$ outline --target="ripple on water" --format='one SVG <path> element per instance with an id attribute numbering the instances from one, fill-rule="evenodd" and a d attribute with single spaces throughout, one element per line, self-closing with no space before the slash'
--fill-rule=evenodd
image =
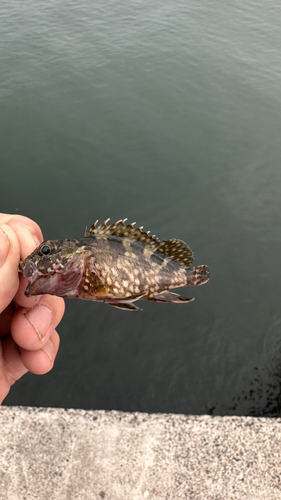
<path id="1" fill-rule="evenodd" d="M 265 337 L 263 353 L 264 355 L 265 365 L 271 374 L 275 375 L 281 379 L 281 319 L 277 319 L 272 325 L 269 329 Z"/>

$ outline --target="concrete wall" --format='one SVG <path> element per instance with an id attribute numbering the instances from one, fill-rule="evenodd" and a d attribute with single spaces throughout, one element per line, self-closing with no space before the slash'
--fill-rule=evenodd
<path id="1" fill-rule="evenodd" d="M 34 408 L 4 407 L 0 408 L 0 500 L 92 500 L 189 499 L 281 500 L 281 419 L 193 416 L 112 412 Z"/>

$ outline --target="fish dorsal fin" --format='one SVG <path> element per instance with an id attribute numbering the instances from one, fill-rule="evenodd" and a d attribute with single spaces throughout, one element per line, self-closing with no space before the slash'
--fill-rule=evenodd
<path id="1" fill-rule="evenodd" d="M 181 263 L 187 267 L 191 265 L 194 259 L 192 250 L 181 240 L 175 238 L 165 241 L 161 241 L 154 236 L 149 235 L 149 231 L 147 232 L 142 231 L 143 227 L 136 228 L 134 227 L 135 223 L 127 225 L 125 223 L 127 219 L 120 220 L 110 225 L 107 225 L 108 219 L 98 226 L 97 227 L 98 220 L 91 226 L 89 230 L 86 228 L 84 233 L 84 237 L 110 235 L 122 238 L 127 238 L 131 240 L 138 241 L 148 245 L 154 251 L 159 251 L 171 260 L 175 260 Z"/>
<path id="2" fill-rule="evenodd" d="M 147 232 L 142 231 L 142 226 L 138 228 L 134 228 L 135 222 L 128 225 L 124 224 L 127 219 L 120 220 L 108 226 L 107 225 L 108 219 L 100 225 L 98 227 L 97 225 L 98 220 L 94 223 L 89 230 L 86 228 L 84 233 L 84 237 L 88 237 L 100 235 L 110 235 L 122 238 L 127 238 L 131 240 L 138 241 L 150 245 L 154 250 L 160 241 L 154 236 L 149 235 L 149 231 Z"/>
<path id="3" fill-rule="evenodd" d="M 191 265 L 194 259 L 193 252 L 187 244 L 181 240 L 173 238 L 169 240 L 159 242 L 156 248 L 156 250 L 171 258 L 173 260 L 175 260 L 183 264 L 187 267 Z"/>

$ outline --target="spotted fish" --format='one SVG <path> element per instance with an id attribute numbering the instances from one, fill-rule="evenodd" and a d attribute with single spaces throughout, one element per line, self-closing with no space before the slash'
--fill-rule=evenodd
<path id="1" fill-rule="evenodd" d="M 29 282 L 25 292 L 26 296 L 45 294 L 103 302 L 118 308 L 132 311 L 141 310 L 133 303 L 141 298 L 157 302 L 185 303 L 195 299 L 185 298 L 169 290 L 176 287 L 202 285 L 209 280 L 209 268 L 205 265 L 190 268 L 194 259 L 192 250 L 182 241 L 174 238 L 166 241 L 162 241 L 144 231 L 142 227 L 135 228 L 135 223 L 125 225 L 126 218 L 108 226 L 108 219 L 97 227 L 97 221 L 88 231 L 86 227 L 83 237 L 77 239 L 55 240 L 44 241 L 25 260 L 20 262 L 20 268 Z"/>

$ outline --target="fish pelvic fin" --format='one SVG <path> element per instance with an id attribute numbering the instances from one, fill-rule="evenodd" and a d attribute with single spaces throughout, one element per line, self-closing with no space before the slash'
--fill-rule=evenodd
<path id="1" fill-rule="evenodd" d="M 207 265 L 200 265 L 187 270 L 186 272 L 186 276 L 187 280 L 186 286 L 196 286 L 201 285 L 209 281 L 210 277 L 210 273 L 209 269 Z"/>
<path id="2" fill-rule="evenodd" d="M 143 309 L 138 308 L 133 302 L 140 299 L 144 297 L 145 293 L 141 294 L 139 294 L 130 296 L 125 298 L 119 298 L 121 299 L 115 298 L 105 299 L 104 302 L 117 308 L 125 310 L 137 311 L 141 311 Z"/>
<path id="3" fill-rule="evenodd" d="M 176 303 L 186 303 L 194 300 L 194 298 L 188 298 L 184 297 L 172 292 L 166 290 L 156 294 L 154 294 L 152 298 L 148 299 L 157 302 Z"/>
<path id="4" fill-rule="evenodd" d="M 129 311 L 142 311 L 142 309 L 138 308 L 135 304 L 131 303 L 119 302 L 108 302 L 106 303 L 116 308 Z"/>

